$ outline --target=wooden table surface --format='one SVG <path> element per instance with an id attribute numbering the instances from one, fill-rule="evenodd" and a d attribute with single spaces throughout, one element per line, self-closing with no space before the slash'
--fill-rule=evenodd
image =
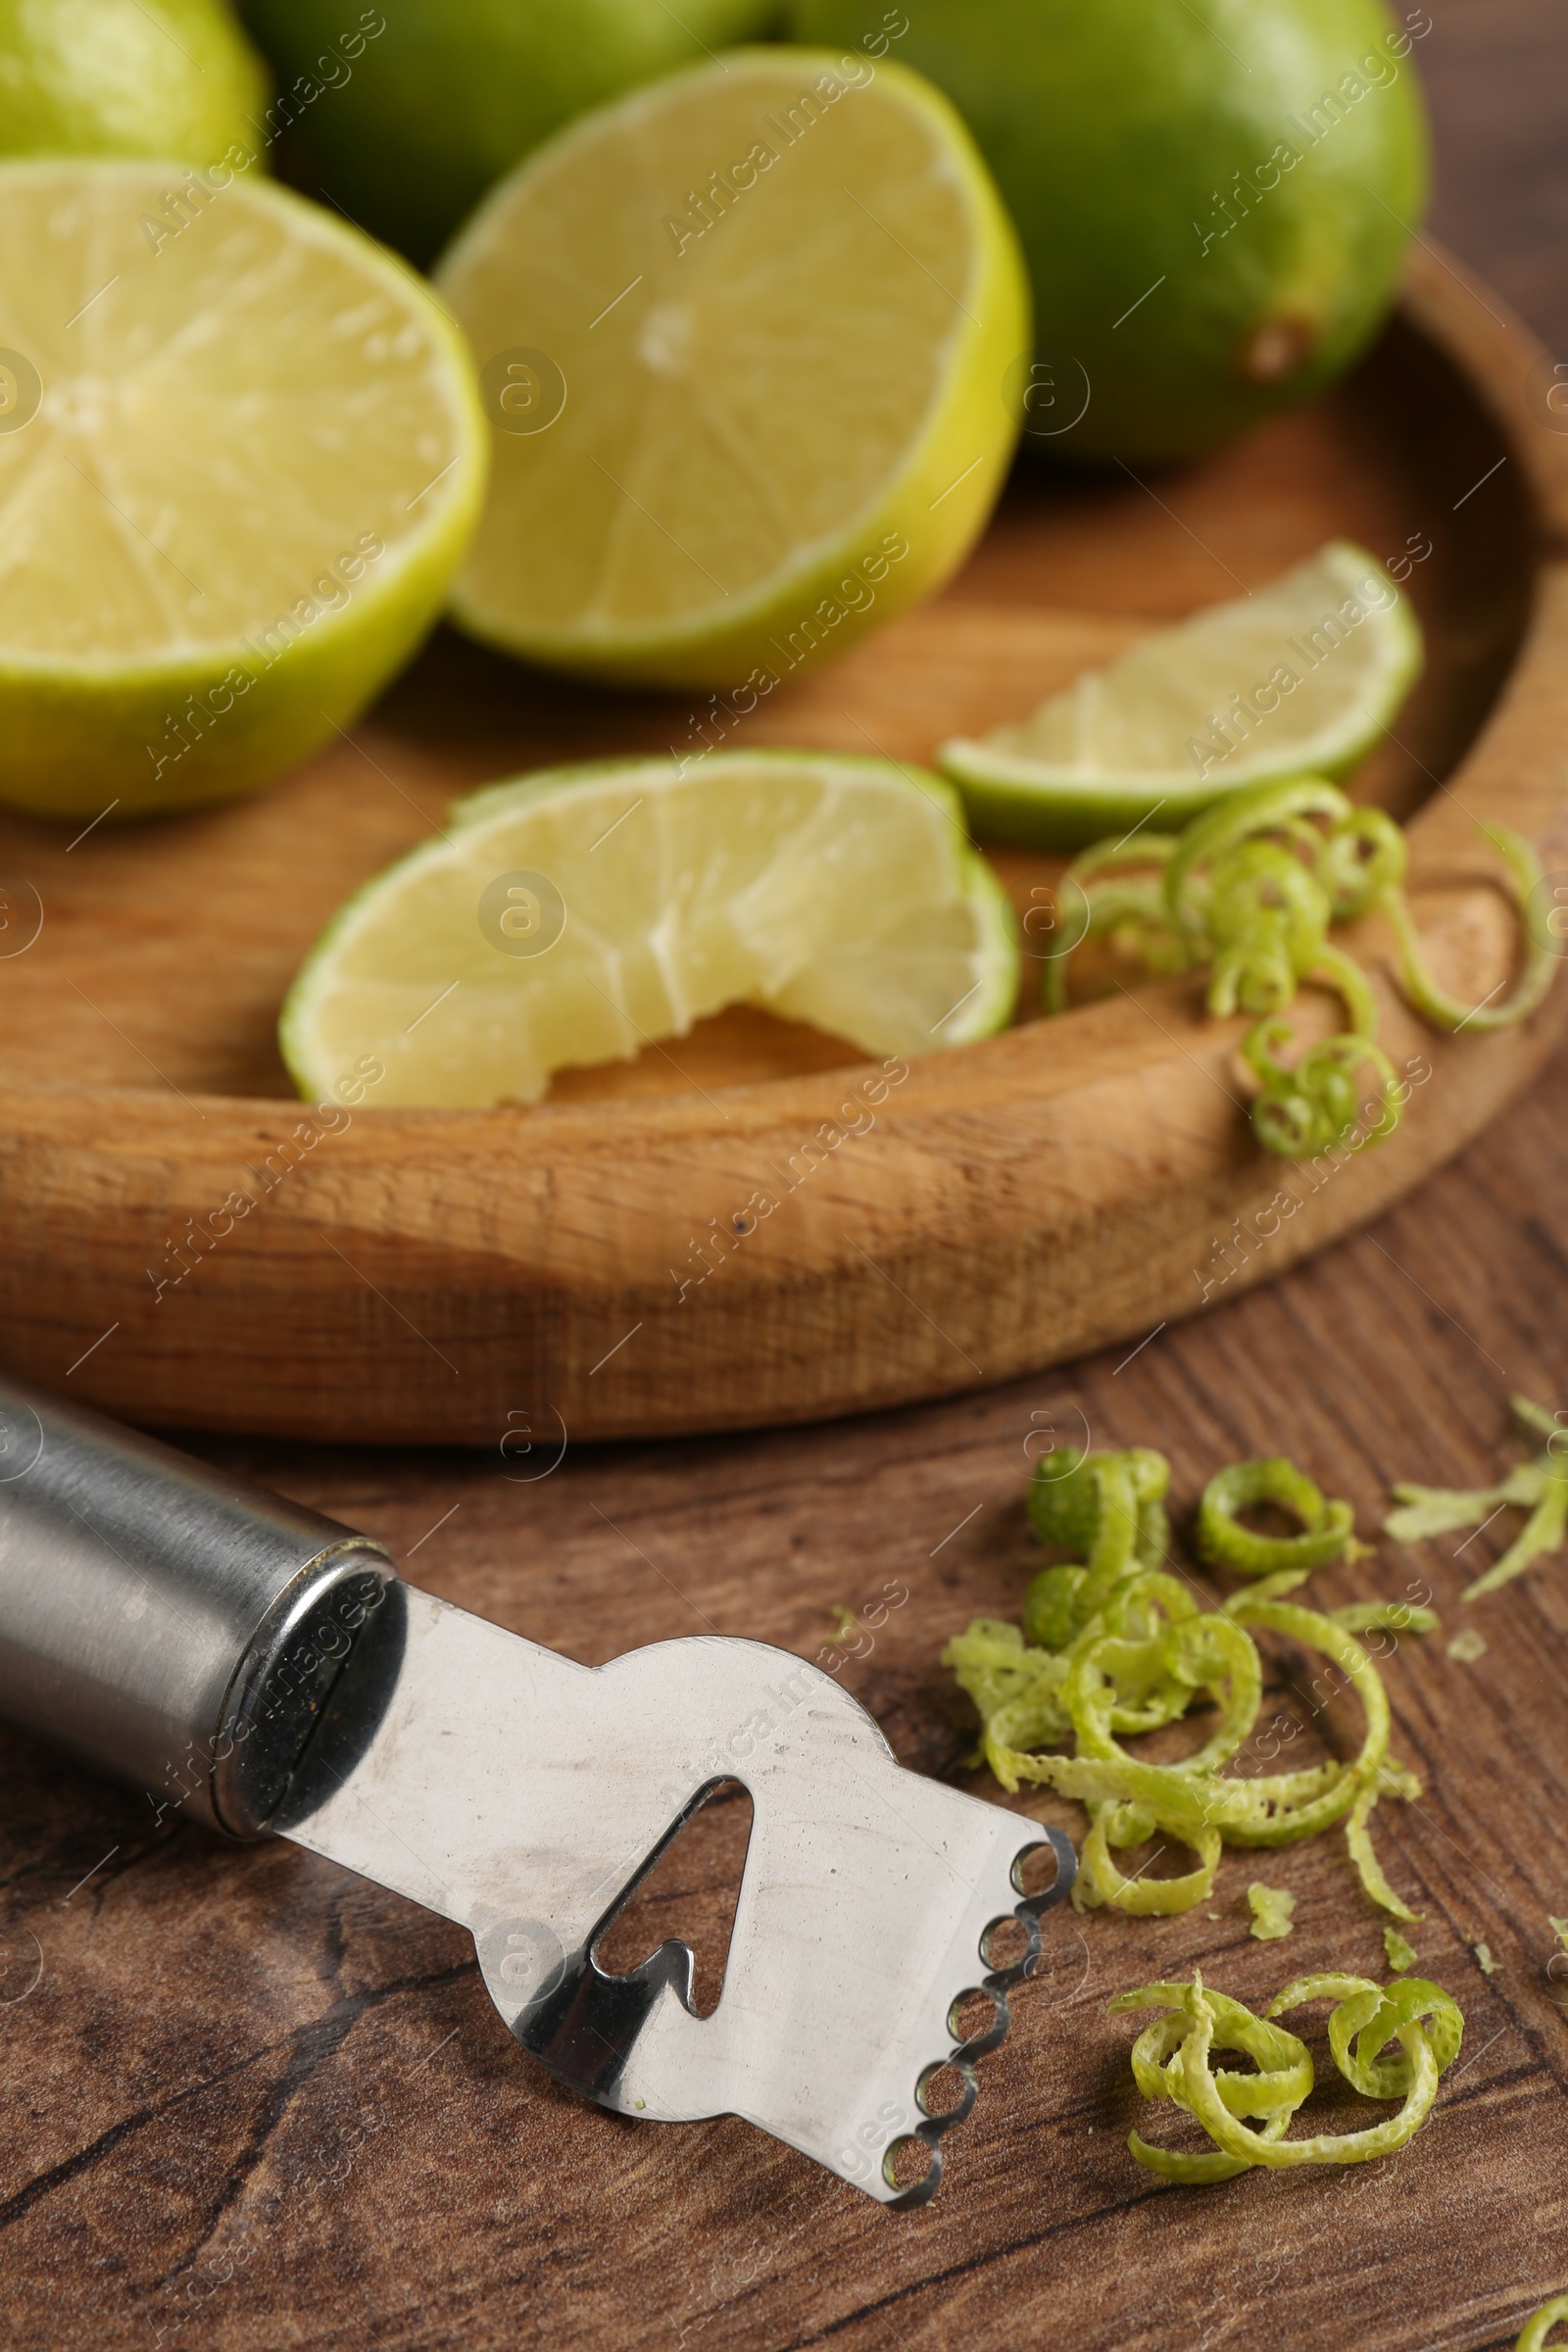
<path id="1" fill-rule="evenodd" d="M 1457 1559 L 1458 1537 L 1319 1580 L 1322 1604 L 1425 1579 L 1448 1623 L 1387 1663 L 1397 1748 L 1428 1792 L 1379 1815 L 1385 1865 L 1426 1919 L 1410 1932 L 1422 1963 L 1464 2006 L 1467 2040 L 1432 2122 L 1402 2156 L 1364 2168 L 1171 2190 L 1135 2167 L 1123 2143 L 1140 2112 L 1112 1992 L 1190 1971 L 1254 2003 L 1305 1967 L 1382 1968 L 1381 1919 L 1358 1894 L 1337 1833 L 1261 1863 L 1298 1895 L 1297 1932 L 1284 1949 L 1249 1938 L 1246 1854 L 1226 1854 L 1213 1904 L 1174 1922 L 1055 1915 L 1041 1978 L 1023 1991 L 932 2208 L 889 2214 L 744 2125 L 628 2126 L 562 2093 L 510 2042 L 460 1932 L 285 1844 L 226 1847 L 4 1737 L 0 1852 L 0 2339 L 10 2346 L 275 2352 L 275 2347 L 595 2346 L 775 2352 L 802 2345 L 1008 2348 L 1069 2340 L 1091 2352 L 1275 2344 L 1366 2352 L 1509 2346 L 1527 2311 L 1568 2283 L 1568 1988 L 1547 1979 L 1548 1912 L 1568 1913 L 1568 1562 L 1549 1563 L 1471 1613 L 1490 1645 L 1475 1664 L 1446 1656 L 1462 1584 L 1498 1545 L 1494 1528 Z M 1375 1229 L 1240 1302 L 1124 1352 L 962 1401 L 808 1432 L 577 1452 L 528 1483 L 478 1457 L 216 1442 L 205 1450 L 385 1539 L 418 1583 L 592 1663 L 632 1642 L 716 1628 L 816 1654 L 835 1602 L 861 1609 L 892 1585 L 907 1594 L 846 1673 L 907 1763 L 957 1777 L 970 1734 L 937 1653 L 971 1613 L 1015 1614 L 1030 1562 L 1021 1499 L 1042 1430 L 1165 1448 L 1181 1508 L 1224 1460 L 1284 1448 L 1374 1527 L 1391 1478 L 1482 1484 L 1510 1459 L 1505 1394 L 1568 1399 L 1568 1102 L 1560 1063 L 1489 1137 Z M 1568 24 L 1558 0 L 1437 0 L 1419 49 L 1440 122 L 1439 232 L 1568 354 Z M 710 1983 L 744 1826 L 736 1804 L 706 1814 L 616 1931 L 625 1963 L 670 1933 L 689 1936 Z"/>

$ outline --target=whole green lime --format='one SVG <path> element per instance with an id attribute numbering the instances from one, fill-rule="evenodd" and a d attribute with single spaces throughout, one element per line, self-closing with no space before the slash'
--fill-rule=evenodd
<path id="1" fill-rule="evenodd" d="M 338 0 L 240 0 L 243 16 L 279 76 L 279 109 L 297 115 L 297 140 L 321 192 L 368 229 L 426 264 L 498 176 L 564 123 L 625 90 L 703 61 L 710 52 L 759 35 L 777 16 L 777 0 L 384 0 L 360 12 Z"/>
<path id="2" fill-rule="evenodd" d="M 877 0 L 790 0 L 791 35 L 822 45 L 875 39 L 946 89 L 969 122 L 1014 216 L 1033 279 L 1038 353 L 1026 394 L 1026 445 L 1089 456 L 1172 460 L 1212 445 L 1320 391 L 1363 350 L 1393 299 L 1408 235 L 1424 208 L 1429 141 L 1411 52 L 1428 17 L 1417 9 L 1404 26 L 1376 0 L 907 0 L 886 12 Z"/>
<path id="3" fill-rule="evenodd" d="M 224 158 L 235 145 L 254 156 L 265 149 L 266 74 L 220 0 L 0 0 L 0 156 L 107 155 L 169 157 L 204 168 Z"/>

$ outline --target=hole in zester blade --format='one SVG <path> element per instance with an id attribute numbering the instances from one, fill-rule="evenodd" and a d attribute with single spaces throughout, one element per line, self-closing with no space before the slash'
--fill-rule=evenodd
<path id="1" fill-rule="evenodd" d="M 1060 1859 L 1051 1843 L 1043 1841 L 1025 1848 L 1014 1860 L 1010 1874 L 1013 1886 L 1021 1896 L 1033 1900 L 1056 1888 L 1061 1873 Z"/>
<path id="2" fill-rule="evenodd" d="M 980 2049 L 991 2045 L 1005 2032 L 1006 2014 L 1000 1997 L 983 1987 L 971 1987 L 959 1993 L 951 2004 L 948 2016 L 948 2029 L 956 2044 L 966 2049 Z"/>
<path id="3" fill-rule="evenodd" d="M 1000 1973 L 1021 1966 L 1037 1947 L 1037 1936 L 1024 1922 L 1010 1914 L 992 1921 L 983 1932 L 979 1941 L 979 1952 L 988 1969 Z"/>
<path id="4" fill-rule="evenodd" d="M 908 2134 L 892 2141 L 883 2158 L 883 2177 L 903 2197 L 934 2183 L 934 2178 L 940 2176 L 941 2160 L 935 2148 L 915 2134 Z"/>
<path id="5" fill-rule="evenodd" d="M 917 2083 L 916 2096 L 922 2114 L 934 2120 L 949 2124 L 962 2119 L 970 2110 L 977 2094 L 977 2082 L 972 2067 L 950 2060 L 928 2066 L 922 2073 Z"/>
<path id="6" fill-rule="evenodd" d="M 719 2004 L 754 1816 L 752 1797 L 740 1783 L 729 1779 L 714 1786 L 598 1936 L 592 1951 L 595 1964 L 608 1976 L 628 1976 L 663 1944 L 676 1940 L 690 1948 L 694 1960 L 693 2006 L 698 2016 L 710 2016 Z"/>

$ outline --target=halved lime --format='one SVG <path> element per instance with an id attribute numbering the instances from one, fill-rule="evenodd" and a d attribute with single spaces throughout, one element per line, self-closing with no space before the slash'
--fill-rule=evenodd
<path id="1" fill-rule="evenodd" d="M 1017 992 L 1018 953 L 1011 911 L 993 876 L 967 845 L 956 796 L 935 776 L 868 758 L 770 751 L 711 755 L 685 775 L 663 758 L 549 770 L 490 788 L 456 805 L 450 831 L 372 878 L 336 914 L 294 980 L 279 1024 L 284 1059 L 304 1095 L 335 1097 L 344 1078 L 376 1063 L 375 1105 L 473 1106 L 539 1100 L 557 1068 L 633 1058 L 645 1044 L 685 1034 L 696 1019 L 742 1001 L 819 1026 L 871 1054 L 905 1055 L 957 1045 L 1006 1025 Z"/>
<path id="2" fill-rule="evenodd" d="M 1271 586 L 1146 637 L 1113 663 L 1044 702 L 1029 719 L 943 745 L 939 764 L 959 785 L 975 830 L 983 837 L 1040 847 L 1081 846 L 1157 816 L 1159 830 L 1177 830 L 1190 816 L 1244 785 L 1307 772 L 1343 777 L 1364 758 L 1392 719 L 1422 667 L 1423 640 L 1411 605 L 1374 556 L 1348 542 L 1334 542 Z"/>
<path id="3" fill-rule="evenodd" d="M 234 794 L 292 764 L 355 714 L 406 657 L 437 612 L 482 498 L 485 449 L 466 348 L 426 288 L 403 264 L 317 207 L 263 180 L 138 162 L 34 161 L 0 166 L 0 798 L 49 815 L 119 816 Z"/>
<path id="4" fill-rule="evenodd" d="M 758 48 L 660 81 L 584 119 L 536 152 L 492 193 L 437 271 L 437 283 L 473 346 L 494 432 L 493 476 L 484 517 L 455 591 L 455 617 L 476 636 L 542 663 L 654 683 L 740 686 L 756 668 L 776 680 L 903 608 L 952 572 L 988 516 L 1017 431 L 1008 390 L 1029 340 L 1026 289 L 1014 234 L 971 140 L 947 101 L 917 75 L 861 55 Z"/>

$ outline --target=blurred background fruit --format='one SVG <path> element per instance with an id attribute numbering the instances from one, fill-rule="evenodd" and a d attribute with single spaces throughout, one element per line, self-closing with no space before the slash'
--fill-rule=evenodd
<path id="1" fill-rule="evenodd" d="M 561 125 L 611 97 L 769 29 L 777 14 L 777 0 L 682 0 L 675 10 L 657 0 L 382 0 L 357 17 L 368 38 L 349 69 L 333 44 L 349 13 L 338 0 L 240 0 L 245 21 L 277 73 L 282 106 L 297 105 L 300 157 L 322 190 L 361 225 L 427 264 L 495 179 Z"/>
<path id="2" fill-rule="evenodd" d="M 508 174 L 442 261 L 436 287 L 472 347 L 492 435 L 491 483 L 484 515 L 454 590 L 453 616 L 473 635 L 526 659 L 615 680 L 761 692 L 879 625 L 952 574 L 983 529 L 1012 455 L 1019 419 L 1003 389 L 1031 333 L 1024 270 L 1011 224 L 964 123 L 939 90 L 897 65 L 772 45 L 741 49 L 598 108 Z"/>
<path id="3" fill-rule="evenodd" d="M 1410 227 L 1419 222 L 1428 189 L 1428 137 L 1408 28 L 1376 0 L 902 0 L 909 27 L 892 52 L 945 88 L 969 122 L 1015 218 L 1033 280 L 1038 355 L 1025 445 L 1078 456 L 1177 459 L 1221 441 L 1323 389 L 1359 354 L 1393 299 Z M 880 0 L 791 0 L 787 28 L 797 39 L 848 45 L 885 25 Z"/>
<path id="4" fill-rule="evenodd" d="M 0 0 L 0 157 L 46 154 L 137 155 L 177 159 L 202 168 L 219 161 L 236 141 L 255 153 L 266 139 L 259 127 L 268 96 L 266 72 L 220 0 Z"/>

